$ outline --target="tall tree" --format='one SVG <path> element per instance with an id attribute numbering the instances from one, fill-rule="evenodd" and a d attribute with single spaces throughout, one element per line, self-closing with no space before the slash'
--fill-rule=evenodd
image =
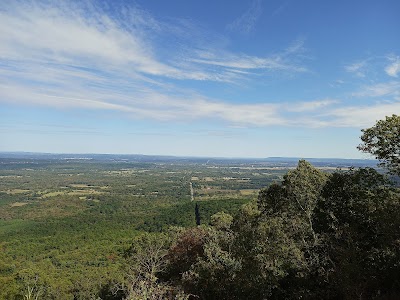
<path id="1" fill-rule="evenodd" d="M 396 174 L 400 176 L 400 116 L 394 115 L 389 117 L 387 116 L 385 120 L 378 121 L 373 127 L 362 130 L 363 134 L 361 137 L 362 142 L 357 148 L 363 152 L 370 153 L 381 161 L 380 165 L 388 169 L 392 174 Z"/>
<path id="2" fill-rule="evenodd" d="M 296 169 L 289 171 L 284 177 L 282 184 L 273 184 L 267 189 L 260 192 L 258 199 L 259 209 L 267 216 L 285 214 L 291 218 L 298 218 L 309 228 L 305 229 L 315 242 L 315 236 L 312 223 L 312 217 L 313 211 L 321 191 L 327 179 L 327 175 L 315 168 L 308 162 L 304 160 L 300 160 Z"/>
<path id="3" fill-rule="evenodd" d="M 312 298 L 309 284 L 316 282 L 311 277 L 312 273 L 318 272 L 319 263 L 316 249 L 319 243 L 319 239 L 314 229 L 313 218 L 314 209 L 320 199 L 322 190 L 328 177 L 328 175 L 315 168 L 305 160 L 300 160 L 296 169 L 289 171 L 281 184 L 273 184 L 267 189 L 260 192 L 258 199 L 258 206 L 261 212 L 259 226 L 258 249 L 263 251 L 256 256 L 262 258 L 263 268 L 268 275 L 262 280 L 272 287 L 271 295 L 279 299 L 289 299 L 294 295 L 308 299 Z"/>
<path id="4" fill-rule="evenodd" d="M 187 300 L 188 296 L 181 292 L 179 288 L 170 286 L 166 283 L 160 282 L 159 277 L 162 273 L 166 271 L 168 249 L 171 242 L 169 236 L 164 234 L 150 234 L 146 233 L 136 237 L 133 242 L 130 248 L 124 253 L 127 260 L 126 273 L 126 279 L 120 288 L 126 293 L 126 300 L 135 300 L 139 299 L 148 300 L 174 299 Z"/>
<path id="5" fill-rule="evenodd" d="M 398 295 L 400 283 L 400 269 L 399 265 L 400 257 L 400 250 L 399 246 L 400 236 L 399 230 L 400 222 L 399 212 L 400 206 L 400 195 L 398 190 L 392 187 L 384 176 L 371 168 L 361 169 L 338 172 L 333 173 L 321 193 L 322 197 L 314 211 L 314 228 L 324 241 L 325 255 L 327 264 L 320 266 L 326 272 L 325 276 L 330 289 L 335 289 L 339 299 L 376 299 L 379 295 L 387 297 L 378 299 L 390 299 L 387 295 Z"/>

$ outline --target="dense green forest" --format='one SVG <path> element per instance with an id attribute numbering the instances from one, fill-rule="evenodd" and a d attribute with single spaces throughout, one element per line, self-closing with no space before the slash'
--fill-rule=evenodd
<path id="1" fill-rule="evenodd" d="M 400 173 L 400 117 L 393 115 L 364 130 L 359 149 L 374 155 L 385 169 L 365 168 L 318 168 L 301 159 L 295 167 L 274 167 L 263 165 L 232 165 L 197 163 L 133 162 L 110 162 L 11 158 L 1 160 L 0 223 L 0 299 L 7 299 L 255 299 L 398 299 L 400 294 L 400 191 L 397 184 Z"/>
<path id="2" fill-rule="evenodd" d="M 269 183 L 281 179 L 285 171 L 281 166 L 259 165 L 253 167 L 247 163 L 217 161 L 207 164 L 207 160 L 193 160 L 189 162 L 164 158 L 158 161 L 152 161 L 148 158 L 134 161 L 99 159 L 94 160 L 40 156 L 24 158 L 11 156 L 0 160 L 0 299 L 21 299 L 27 295 L 28 287 L 37 286 L 41 299 L 89 299 L 110 284 L 123 281 L 126 275 L 122 268 L 127 264 L 124 254 L 136 236 L 146 232 L 154 234 L 168 231 L 171 226 L 186 228 L 196 226 L 194 205 L 198 204 L 202 224 L 209 224 L 211 215 L 220 211 L 233 214 L 245 203 L 256 199 L 259 189 Z M 192 183 L 194 202 L 191 198 L 190 183 Z"/>

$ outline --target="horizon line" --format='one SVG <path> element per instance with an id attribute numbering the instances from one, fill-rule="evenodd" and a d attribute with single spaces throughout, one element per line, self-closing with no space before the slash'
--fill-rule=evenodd
<path id="1" fill-rule="evenodd" d="M 373 161 L 377 161 L 377 159 L 372 157 L 370 158 L 354 158 L 332 157 L 313 157 L 291 156 L 278 156 L 256 157 L 247 157 L 231 156 L 233 157 L 225 156 L 207 156 L 185 155 L 156 154 L 127 153 L 98 153 L 64 152 L 47 152 L 25 151 L 1 151 L 0 149 L 0 154 L 22 154 L 45 155 L 110 155 L 135 156 L 164 157 L 187 158 L 193 158 L 216 159 L 243 159 L 247 160 L 251 159 L 255 160 L 278 159 L 302 159 L 306 160 L 311 159 L 317 159 L 330 160 L 328 159 L 337 160 L 354 160 Z"/>

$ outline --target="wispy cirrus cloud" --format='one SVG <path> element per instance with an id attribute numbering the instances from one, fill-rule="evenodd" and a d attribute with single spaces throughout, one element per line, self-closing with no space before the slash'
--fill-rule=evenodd
<path id="1" fill-rule="evenodd" d="M 262 57 L 252 56 L 241 53 L 215 52 L 215 50 L 205 49 L 196 51 L 196 58 L 191 58 L 190 62 L 206 65 L 215 66 L 221 68 L 225 72 L 238 75 L 241 74 L 257 74 L 269 72 L 298 73 L 309 72 L 306 66 L 302 63 L 305 57 L 303 54 L 305 52 L 304 45 L 304 39 L 299 39 L 279 53 L 273 54 L 267 57 Z"/>
<path id="2" fill-rule="evenodd" d="M 400 57 L 393 53 L 386 55 L 380 55 L 370 56 L 364 59 L 353 62 L 344 66 L 345 71 L 354 75 L 360 78 L 365 78 L 373 76 L 373 77 L 378 78 L 385 72 L 389 76 L 393 77 L 397 77 L 400 72 Z"/>
<path id="3" fill-rule="evenodd" d="M 297 105 L 289 105 L 286 109 L 287 111 L 294 112 L 300 112 L 315 111 L 319 111 L 319 110 L 324 108 L 329 107 L 340 102 L 340 101 L 332 99 L 325 99 L 323 100 L 312 101 L 304 102 L 299 102 L 295 104 Z"/>
<path id="4" fill-rule="evenodd" d="M 400 101 L 393 101 L 389 102 L 384 102 L 376 103 L 372 105 L 363 105 L 344 107 L 334 109 L 330 111 L 327 115 L 327 123 L 329 126 L 340 127 L 349 127 L 364 128 L 372 126 L 376 121 L 384 118 L 384 117 L 400 111 Z"/>
<path id="5" fill-rule="evenodd" d="M 393 96 L 400 96 L 400 82 L 398 81 L 389 81 L 391 82 L 387 82 L 370 85 L 362 86 L 360 90 L 356 92 L 355 92 L 351 95 L 358 97 L 372 97 Z"/>
<path id="6" fill-rule="evenodd" d="M 261 57 L 232 51 L 207 44 L 189 43 L 181 48 L 177 42 L 175 51 L 163 51 L 157 40 L 162 35 L 178 35 L 176 39 L 187 39 L 175 25 L 156 20 L 149 14 L 134 7 L 123 8 L 116 18 L 111 16 L 107 10 L 89 3 L 79 5 L 68 2 L 8 2 L 0 11 L 0 102 L 14 104 L 52 107 L 62 109 L 82 109 L 118 113 L 130 118 L 164 121 L 181 121 L 212 120 L 225 123 L 229 126 L 297 126 L 312 127 L 339 126 L 339 120 L 346 120 L 345 110 L 340 110 L 341 100 L 326 98 L 307 101 L 279 102 L 274 99 L 266 99 L 262 102 L 252 103 L 251 99 L 241 99 L 242 104 L 205 96 L 176 84 L 178 80 L 211 81 L 222 83 L 239 82 L 272 73 L 299 73 L 309 71 L 303 62 L 304 40 L 300 39 L 282 51 Z M 369 87 L 377 96 L 396 95 L 399 83 L 392 83 L 393 86 Z M 393 106 L 377 106 L 377 111 L 386 111 L 386 107 L 398 108 Z M 357 127 L 356 122 L 342 122 Z M 354 72 L 360 68 L 353 67 Z"/>
<path id="7" fill-rule="evenodd" d="M 243 123 L 256 125 L 283 124 L 287 122 L 279 116 L 278 107 L 270 104 L 244 105 L 232 105 L 216 99 L 208 99 L 191 91 L 184 91 L 169 80 L 185 80 L 227 82 L 240 81 L 263 72 L 302 72 L 306 70 L 295 56 L 300 52 L 302 44 L 297 43 L 282 51 L 266 57 L 260 57 L 213 48 L 208 45 L 196 45 L 195 49 L 185 48 L 165 52 L 158 46 L 157 35 L 182 34 L 173 23 L 165 24 L 152 18 L 148 13 L 134 7 L 124 7 L 111 16 L 106 8 L 97 6 L 90 2 L 80 4 L 69 2 L 8 2 L 0 11 L 0 73 L 3 79 L 0 88 L 2 102 L 6 102 L 67 108 L 99 109 L 123 112 L 139 118 L 152 118 L 161 120 L 197 118 L 215 118 L 234 123 Z M 176 39 L 188 39 L 187 35 Z"/>
<path id="8" fill-rule="evenodd" d="M 133 91 L 129 94 L 123 93 L 106 93 L 102 90 L 86 90 L 81 87 L 70 87 L 70 89 L 48 88 L 38 89 L 26 86 L 20 86 L 0 85 L 0 92 L 3 96 L 2 101 L 31 105 L 38 105 L 66 109 L 86 109 L 122 113 L 129 117 L 141 119 L 151 119 L 161 121 L 193 121 L 205 119 L 224 121 L 232 126 L 298 126 L 315 127 L 318 122 L 310 120 L 310 114 L 319 114 L 324 109 L 338 102 L 330 99 L 293 103 L 268 103 L 246 104 L 235 104 L 207 98 L 200 95 L 186 95 L 182 94 L 168 95 L 149 90 Z M 296 117 L 291 113 L 296 112 Z"/>
<path id="9" fill-rule="evenodd" d="M 386 102 L 379 101 L 372 105 L 365 105 L 343 106 L 343 101 L 335 99 L 327 99 L 308 101 L 286 102 L 243 104 L 230 103 L 196 94 L 187 93 L 180 91 L 165 93 L 144 87 L 138 88 L 132 87 L 124 90 L 124 82 L 120 81 L 120 89 L 114 85 L 112 91 L 107 87 L 94 85 L 89 89 L 82 85 L 44 86 L 40 88 L 23 85 L 0 85 L 1 102 L 6 101 L 15 104 L 52 107 L 62 109 L 83 109 L 111 113 L 122 114 L 128 118 L 157 120 L 163 122 L 173 121 L 184 122 L 194 122 L 205 119 L 223 122 L 230 126 L 246 127 L 289 126 L 316 128 L 325 127 L 355 127 L 360 128 L 372 125 L 373 121 L 400 110 L 400 102 L 396 101 Z"/>
<path id="10" fill-rule="evenodd" d="M 387 81 L 387 77 L 383 76 L 385 72 L 392 77 L 397 77 L 398 57 L 392 54 L 387 56 L 371 56 L 367 58 L 345 66 L 345 70 L 361 78 L 362 81 L 352 80 L 355 87 L 355 91 L 351 92 L 349 96 L 357 98 L 363 101 L 356 104 L 350 102 L 346 105 L 334 107 L 322 116 L 327 120 L 329 126 L 342 127 L 355 127 L 364 128 L 372 125 L 376 121 L 394 113 L 400 112 L 400 81 L 393 80 Z"/>
<path id="11" fill-rule="evenodd" d="M 394 77 L 398 77 L 398 73 L 400 73 L 400 56 L 390 55 L 389 54 L 388 59 L 390 62 L 390 64 L 385 67 L 385 72 L 390 76 Z"/>
<path id="12" fill-rule="evenodd" d="M 285 2 L 277 7 L 278 8 L 274 9 L 271 15 L 273 17 L 280 15 L 288 6 L 289 5 L 289 1 L 287 1 Z"/>
<path id="13" fill-rule="evenodd" d="M 346 71 L 355 75 L 358 77 L 364 77 L 366 76 L 365 71 L 366 73 L 367 60 L 362 60 L 364 61 L 360 61 L 347 65 L 344 67 Z"/>
<path id="14" fill-rule="evenodd" d="M 227 25 L 227 29 L 231 30 L 232 31 L 237 31 L 241 33 L 247 34 L 251 32 L 254 28 L 258 20 L 262 13 L 262 5 L 261 0 L 253 0 L 250 7 L 240 16 L 231 23 Z"/>
<path id="15" fill-rule="evenodd" d="M 40 2 L 26 3 L 15 2 L 10 4 L 0 14 L 0 55 L 3 59 L 12 60 L 27 60 L 32 63 L 52 62 L 67 65 L 82 65 L 100 68 L 115 68 L 128 67 L 138 73 L 176 78 L 188 78 L 197 79 L 196 72 L 185 72 L 159 60 L 151 43 L 145 39 L 144 35 L 147 29 L 140 26 L 143 24 L 138 11 L 129 26 L 126 20 L 113 20 L 106 13 L 90 5 L 86 7 L 70 6 L 63 2 L 49 7 L 48 3 L 44 4 Z M 90 14 L 86 12 L 90 9 Z"/>
<path id="16" fill-rule="evenodd" d="M 52 3 L 40 2 L 9 2 L 0 12 L 0 57 L 6 61 L 26 61 L 32 65 L 36 62 L 38 67 L 50 63 L 64 65 L 74 65 L 101 71 L 115 70 L 138 74 L 142 76 L 156 76 L 169 79 L 232 82 L 253 74 L 242 69 L 258 69 L 278 71 L 290 70 L 300 72 L 304 71 L 305 67 L 293 60 L 295 53 L 281 55 L 275 54 L 265 57 L 252 56 L 242 53 L 235 53 L 219 48 L 211 49 L 209 43 L 201 45 L 196 42 L 187 41 L 190 37 L 186 36 L 181 26 L 191 26 L 184 22 L 168 23 L 157 21 L 147 13 L 135 7 L 123 7 L 116 17 L 111 17 L 108 11 L 89 2 L 80 5 L 63 2 Z M 170 40 L 186 39 L 187 45 L 194 44 L 195 48 L 182 47 L 180 42 L 165 51 L 158 45 L 157 38 L 164 35 L 175 37 Z M 210 68 L 210 65 L 218 65 L 225 68 Z"/>

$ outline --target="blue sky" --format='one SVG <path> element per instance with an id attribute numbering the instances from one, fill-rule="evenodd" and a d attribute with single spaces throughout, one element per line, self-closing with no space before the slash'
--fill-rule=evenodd
<path id="1" fill-rule="evenodd" d="M 359 143 L 360 129 L 372 126 L 377 120 L 400 112 L 400 1 L 277 1 L 160 1 L 3 1 L 0 8 L 0 151 L 24 151 L 70 153 L 130 153 L 195 156 L 248 157 L 265 157 L 274 156 L 368 158 L 355 149 Z"/>

